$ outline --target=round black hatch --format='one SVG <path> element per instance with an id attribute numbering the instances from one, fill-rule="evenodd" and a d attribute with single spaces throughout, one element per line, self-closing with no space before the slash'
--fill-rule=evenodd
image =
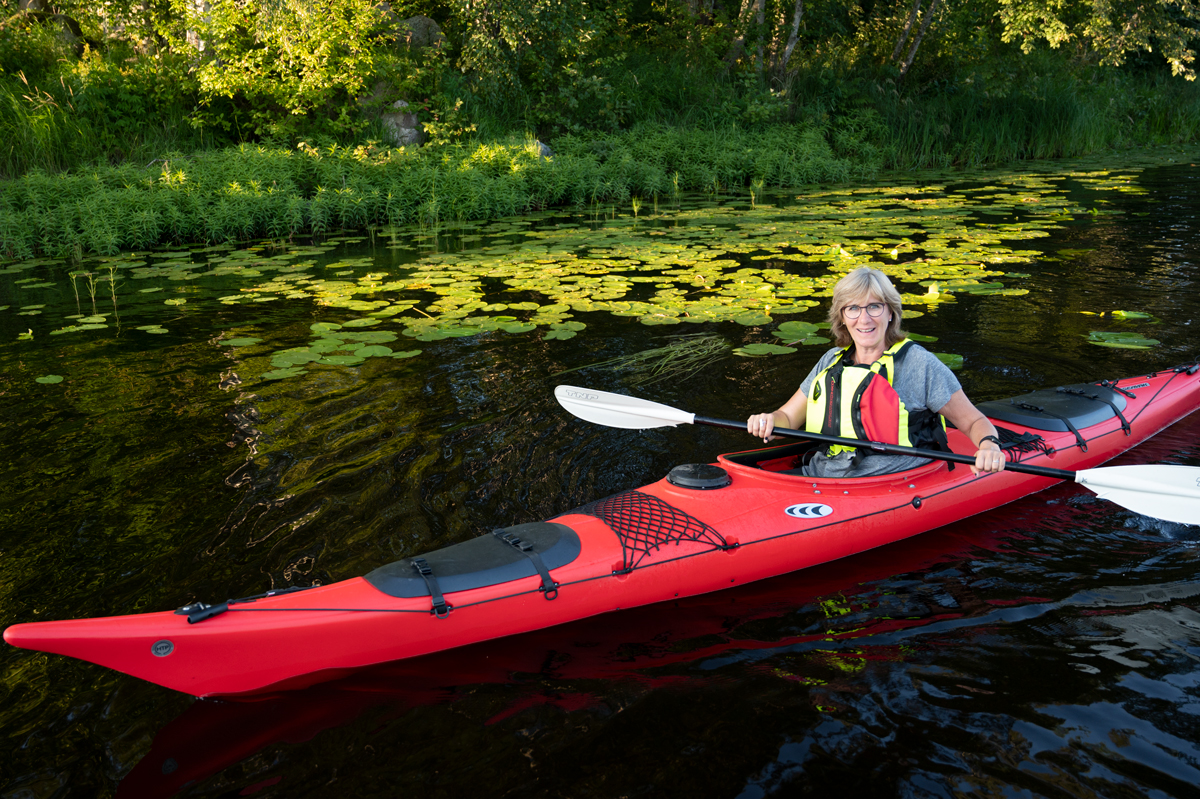
<path id="1" fill-rule="evenodd" d="M 710 464 L 685 464 L 674 467 L 667 476 L 668 481 L 674 485 L 691 489 L 705 490 L 722 488 L 731 484 L 731 479 L 726 471 L 721 467 Z"/>

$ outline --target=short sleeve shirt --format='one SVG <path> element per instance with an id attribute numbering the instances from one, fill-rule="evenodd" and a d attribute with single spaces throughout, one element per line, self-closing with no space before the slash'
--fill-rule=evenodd
<path id="1" fill-rule="evenodd" d="M 955 393 L 961 389 L 961 385 L 951 370 L 927 350 L 915 342 L 909 345 L 893 379 L 893 387 L 909 411 L 925 410 L 940 411 Z M 829 478 L 870 476 L 893 473 L 919 467 L 930 461 L 920 457 L 879 454 L 866 454 L 856 467 L 852 466 L 854 452 L 843 452 L 830 458 L 820 450 L 803 469 L 804 476 Z M 842 352 L 842 348 L 835 348 L 824 354 L 800 385 L 805 395 L 810 398 L 813 383 L 817 374 L 832 364 Z"/>

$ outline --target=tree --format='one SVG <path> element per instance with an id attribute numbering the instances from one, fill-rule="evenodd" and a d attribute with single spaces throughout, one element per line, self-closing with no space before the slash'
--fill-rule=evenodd
<path id="1" fill-rule="evenodd" d="M 212 0 L 207 4 L 187 3 L 189 39 L 203 42 L 203 59 L 196 70 L 205 106 L 201 121 L 227 126 L 234 124 L 256 135 L 290 135 L 303 124 L 336 133 L 351 131 L 363 124 L 354 100 L 368 92 L 371 79 L 381 70 L 400 32 L 371 0 L 278 0 L 250 3 L 233 0 Z"/>
<path id="2" fill-rule="evenodd" d="M 1195 79 L 1195 54 L 1190 44 L 1200 31 L 1200 5 L 1190 0 L 1000 0 L 997 14 L 1003 25 L 1003 41 L 1019 42 L 1023 52 L 1029 53 L 1042 39 L 1053 49 L 1074 42 L 1083 52 L 1096 58 L 1101 65 L 1116 66 L 1123 64 L 1131 53 L 1159 51 L 1168 62 L 1174 75 L 1182 76 L 1190 81 Z"/>

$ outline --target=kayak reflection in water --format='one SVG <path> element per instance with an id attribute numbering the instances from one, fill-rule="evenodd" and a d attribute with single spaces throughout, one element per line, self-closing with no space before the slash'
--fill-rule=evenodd
<path id="1" fill-rule="evenodd" d="M 823 355 L 792 397 L 775 412 L 751 415 L 747 421 L 747 432 L 767 442 L 776 426 L 835 436 L 947 451 L 945 424 L 947 419 L 977 447 L 973 472 L 1000 472 L 1006 465 L 995 426 L 969 401 L 953 372 L 932 354 L 908 337 L 901 327 L 902 311 L 900 295 L 884 272 L 864 266 L 850 272 L 835 285 L 829 316 L 831 331 L 838 346 Z M 822 478 L 862 477 L 910 470 L 930 461 L 920 457 L 871 453 L 868 449 L 834 446 L 818 452 L 795 473 Z"/>

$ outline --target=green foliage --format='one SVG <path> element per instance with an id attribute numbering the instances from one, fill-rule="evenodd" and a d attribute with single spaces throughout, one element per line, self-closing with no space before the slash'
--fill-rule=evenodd
<path id="1" fill-rule="evenodd" d="M 58 176 L 34 171 L 9 183 L 0 195 L 0 256 L 28 257 L 37 252 L 107 254 L 169 241 L 238 241 L 258 237 L 287 238 L 300 233 L 328 234 L 331 230 L 393 223 L 483 219 L 506 216 L 559 204 L 629 203 L 631 197 L 667 197 L 677 184 L 681 190 L 741 189 L 754 180 L 773 187 L 846 180 L 870 174 L 874 166 L 837 159 L 818 129 L 782 125 L 755 133 L 738 130 L 700 131 L 651 126 L 629 132 L 557 139 L 554 158 L 543 158 L 533 140 L 393 150 L 370 144 L 351 148 L 302 144 L 295 148 L 243 146 L 187 156 L 175 154 L 148 168 L 126 166 Z"/>
<path id="2" fill-rule="evenodd" d="M 388 54 L 401 32 L 367 0 L 335 0 L 319 3 L 309 0 L 280 0 L 274 3 L 248 4 L 218 0 L 207 14 L 190 20 L 204 43 L 204 58 L 197 70 L 201 101 L 196 123 L 233 133 L 292 138 L 301 132 L 343 134 L 360 130 L 366 122 L 356 108 L 355 99 L 369 93 L 372 79 L 386 69 Z"/>
<path id="3" fill-rule="evenodd" d="M 1002 40 L 1019 42 L 1023 52 L 1030 53 L 1038 41 L 1045 41 L 1052 49 L 1071 43 L 1106 67 L 1123 65 L 1131 53 L 1156 51 L 1162 54 L 1174 75 L 1195 80 L 1195 53 L 1190 47 L 1200 25 L 1200 5 L 1190 0 L 1158 0 L 1154 2 L 1139 0 L 1108 0 L 1101 2 L 1081 0 L 997 0 L 999 7 L 997 14 L 1004 27 Z"/>

